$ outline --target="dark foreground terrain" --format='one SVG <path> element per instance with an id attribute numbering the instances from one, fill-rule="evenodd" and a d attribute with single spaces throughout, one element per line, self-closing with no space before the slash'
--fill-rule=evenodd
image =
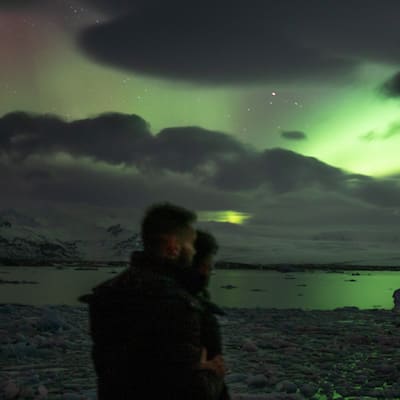
<path id="1" fill-rule="evenodd" d="M 358 310 L 354 308 L 346 308 L 333 311 L 315 311 L 264 309 L 241 309 L 225 308 L 227 315 L 219 318 L 223 335 L 225 360 L 230 371 L 225 378 L 234 400 L 257 399 L 380 399 L 400 399 L 400 316 L 388 310 Z M 0 398 L 37 399 L 60 399 L 71 400 L 96 399 L 96 385 L 90 355 L 91 342 L 88 335 L 87 312 L 86 307 L 58 306 L 47 306 L 43 307 L 3 304 L 0 308 Z"/>

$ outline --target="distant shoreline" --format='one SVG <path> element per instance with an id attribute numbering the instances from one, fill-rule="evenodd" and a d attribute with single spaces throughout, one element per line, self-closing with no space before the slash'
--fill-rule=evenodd
<path id="1" fill-rule="evenodd" d="M 351 265 L 342 263 L 320 264 L 305 263 L 299 264 L 280 263 L 266 264 L 254 264 L 225 261 L 219 261 L 214 265 L 214 270 L 255 270 L 276 271 L 284 273 L 309 272 L 320 270 L 322 271 L 336 273 L 359 270 L 366 271 L 400 271 L 400 265 L 394 266 L 364 265 Z M 61 269 L 72 268 L 86 270 L 93 270 L 101 268 L 105 268 L 128 267 L 128 261 L 111 261 L 107 262 L 101 261 L 69 260 L 48 260 L 16 259 L 0 258 L 0 266 L 15 267 L 55 267 Z"/>

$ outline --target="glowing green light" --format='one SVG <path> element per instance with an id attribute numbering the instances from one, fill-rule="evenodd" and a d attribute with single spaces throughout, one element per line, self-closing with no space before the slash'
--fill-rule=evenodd
<path id="1" fill-rule="evenodd" d="M 244 224 L 247 220 L 251 218 L 251 214 L 247 213 L 238 212 L 236 211 L 229 210 L 225 211 L 218 211 L 198 212 L 199 220 L 202 221 L 228 222 L 234 224 Z"/>
<path id="2" fill-rule="evenodd" d="M 337 93 L 336 98 L 330 98 L 330 107 L 322 107 L 314 112 L 313 116 L 309 118 L 309 126 L 304 128 L 308 135 L 308 140 L 301 143 L 294 143 L 292 149 L 302 154 L 312 156 L 334 166 L 353 172 L 376 176 L 398 173 L 400 169 L 397 150 L 400 145 L 400 134 L 393 135 L 388 138 L 387 133 L 395 126 L 399 124 L 399 111 L 398 102 L 386 99 L 377 91 L 377 87 L 394 72 L 391 68 L 371 66 L 364 69 L 363 73 L 370 78 L 370 82 L 356 85 L 352 88 L 345 88 Z M 372 140 L 365 139 L 369 134 Z M 376 72 L 380 72 L 380 80 Z"/>
<path id="3" fill-rule="evenodd" d="M 202 87 L 195 87 L 183 83 L 158 80 L 100 65 L 92 62 L 67 42 L 63 42 L 63 52 L 57 55 L 54 51 L 52 58 L 48 60 L 45 71 L 39 71 L 35 77 L 35 87 L 46 88 L 38 100 L 38 95 L 33 89 L 27 93 L 27 88 L 17 96 L 20 101 L 19 105 L 11 104 L 9 111 L 17 109 L 46 113 L 52 112 L 69 120 L 85 118 L 109 111 L 138 115 L 150 123 L 151 130 L 154 134 L 164 128 L 176 126 L 199 126 L 206 129 L 228 132 L 234 131 L 234 119 L 226 117 L 231 113 L 233 98 L 233 93 L 239 93 L 238 89 Z M 22 102 L 27 95 L 28 99 L 21 107 Z M 1 104 L 11 102 L 5 98 Z M 26 85 L 31 88 L 33 83 Z M 0 102 L 3 97 L 0 92 Z"/>

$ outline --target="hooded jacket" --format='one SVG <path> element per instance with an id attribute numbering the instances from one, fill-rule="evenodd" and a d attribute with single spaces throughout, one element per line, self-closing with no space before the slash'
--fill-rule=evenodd
<path id="1" fill-rule="evenodd" d="M 142 253 L 133 253 L 130 267 L 120 274 L 94 288 L 92 294 L 83 296 L 79 299 L 89 304 L 90 333 L 92 338 L 92 358 L 97 376 L 98 400 L 130 400 L 134 399 L 165 400 L 220 400 L 224 384 L 223 380 L 212 370 L 199 368 L 201 353 L 201 326 L 204 309 L 201 303 L 185 289 L 185 283 L 193 282 L 193 271 L 166 260 L 151 258 Z"/>

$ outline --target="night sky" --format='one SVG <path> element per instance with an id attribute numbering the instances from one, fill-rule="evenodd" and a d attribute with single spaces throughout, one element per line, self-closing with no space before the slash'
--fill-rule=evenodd
<path id="1" fill-rule="evenodd" d="M 189 2 L 181 0 L 168 1 L 88 0 L 1 0 L 0 5 L 0 208 L 14 208 L 39 217 L 45 223 L 111 224 L 117 221 L 134 226 L 147 204 L 166 199 L 198 211 L 201 221 L 215 221 L 206 225 L 216 233 L 225 250 L 248 258 L 298 262 L 336 260 L 378 262 L 383 255 L 400 264 L 400 77 L 399 26 L 400 4 L 398 0 L 310 0 Z"/>

